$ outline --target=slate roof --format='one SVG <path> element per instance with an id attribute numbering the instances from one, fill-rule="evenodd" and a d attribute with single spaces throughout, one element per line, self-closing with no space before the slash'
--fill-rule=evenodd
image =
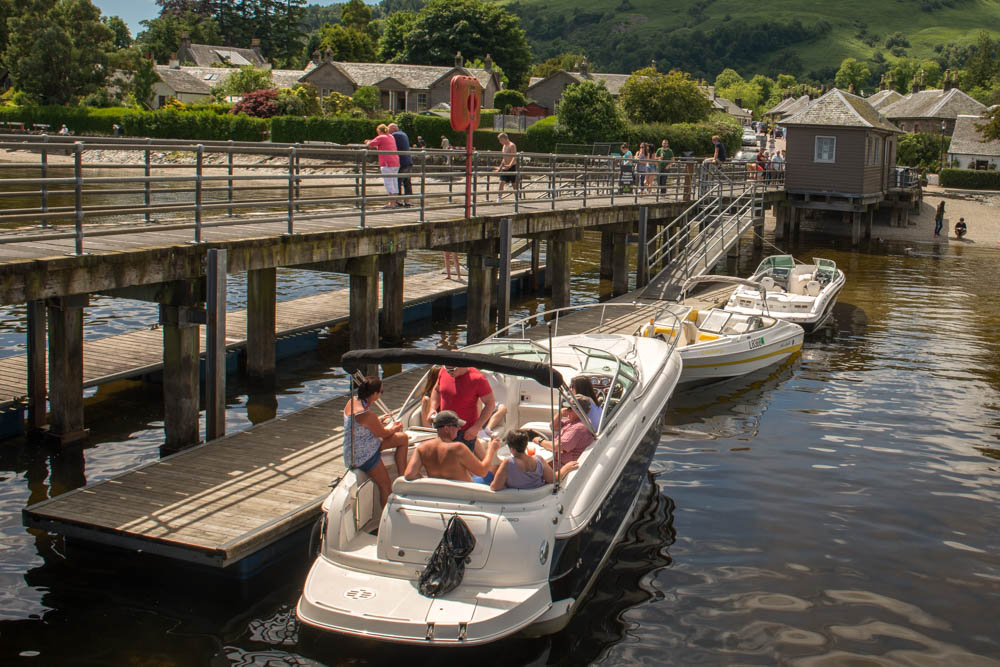
<path id="1" fill-rule="evenodd" d="M 892 119 L 916 119 L 920 118 L 953 119 L 960 115 L 978 115 L 987 110 L 985 106 L 958 89 L 953 89 L 946 91 L 939 89 L 929 89 L 910 94 L 895 102 L 880 109 L 886 117 Z"/>
<path id="2" fill-rule="evenodd" d="M 786 97 L 768 111 L 764 112 L 764 115 L 772 115 L 777 114 L 790 104 L 796 100 L 792 97 Z"/>
<path id="3" fill-rule="evenodd" d="M 807 107 L 812 101 L 808 95 L 803 95 L 792 100 L 777 113 L 779 122 L 783 123 L 785 119 L 798 113 Z"/>
<path id="4" fill-rule="evenodd" d="M 215 63 L 225 62 L 235 67 L 248 65 L 263 66 L 267 64 L 259 54 L 254 49 L 223 46 L 216 46 L 192 43 L 187 45 L 185 53 L 179 54 L 185 57 L 190 56 L 195 65 L 201 67 L 208 67 Z"/>
<path id="5" fill-rule="evenodd" d="M 782 126 L 817 126 L 840 127 L 871 128 L 897 133 L 903 133 L 900 129 L 888 121 L 863 98 L 834 88 L 823 96 L 811 102 L 802 110 L 781 121 Z"/>
<path id="6" fill-rule="evenodd" d="M 986 119 L 979 116 L 969 115 L 959 115 L 956 120 L 955 128 L 948 152 L 950 154 L 985 156 L 994 157 L 1000 157 L 1000 141 L 995 140 L 989 141 L 984 140 L 977 125 L 984 123 Z"/>
<path id="7" fill-rule="evenodd" d="M 177 93 L 198 94 L 209 95 L 213 84 L 207 83 L 189 72 L 164 66 L 156 66 L 155 70 L 160 77 L 162 81 Z"/>
<path id="8" fill-rule="evenodd" d="M 574 71 L 561 70 L 545 78 L 533 77 L 530 81 L 529 90 L 536 85 L 553 77 L 563 73 L 567 75 L 578 82 L 591 81 L 596 83 L 603 82 L 608 90 L 613 96 L 617 96 L 620 92 L 621 88 L 631 75 L 589 72 L 585 73 Z"/>
<path id="9" fill-rule="evenodd" d="M 903 95 L 896 91 L 891 89 L 888 89 L 879 91 L 865 99 L 876 109 L 880 110 L 898 101 L 903 98 Z"/>
<path id="10" fill-rule="evenodd" d="M 751 116 L 751 114 L 743 109 L 727 98 L 719 97 L 716 100 L 725 112 L 731 115 L 743 118 Z"/>
<path id="11" fill-rule="evenodd" d="M 373 85 L 390 78 L 397 81 L 408 89 L 428 89 L 441 78 L 457 68 L 453 66 L 431 66 L 384 63 L 362 63 L 333 61 L 329 63 L 311 63 L 304 72 L 299 72 L 301 78 L 324 65 L 332 65 L 338 68 L 359 87 Z M 483 87 L 487 87 L 493 73 L 484 69 L 462 67 L 458 69 L 476 77 Z"/>

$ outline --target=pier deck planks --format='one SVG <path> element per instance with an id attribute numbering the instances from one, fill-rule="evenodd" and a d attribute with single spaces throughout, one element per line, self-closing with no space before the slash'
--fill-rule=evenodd
<path id="1" fill-rule="evenodd" d="M 162 368 L 162 332 L 158 329 L 144 329 L 97 339 L 84 340 L 84 387 L 93 387 L 112 381 L 154 372 Z M 342 289 L 276 303 L 276 331 L 279 338 L 348 321 L 349 316 L 349 289 Z M 436 270 L 407 276 L 404 283 L 404 307 L 429 301 L 443 295 L 462 293 L 468 288 L 466 284 L 448 280 Z M 27 393 L 26 355 L 21 354 L 0 359 L 0 405 Z M 246 310 L 227 312 L 227 347 L 232 349 L 246 345 Z M 531 269 L 526 262 L 514 261 L 513 277 L 518 277 Z M 201 351 L 205 350 L 204 327 L 201 327 Z M 381 308 L 381 289 L 379 289 L 379 304 Z"/>

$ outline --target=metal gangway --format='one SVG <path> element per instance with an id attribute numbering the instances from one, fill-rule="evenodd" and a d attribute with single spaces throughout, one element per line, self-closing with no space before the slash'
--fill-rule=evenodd
<path id="1" fill-rule="evenodd" d="M 762 224 L 764 213 L 764 195 L 767 185 L 744 177 L 743 165 L 699 164 L 696 182 L 698 198 L 673 222 L 648 239 L 645 249 L 646 271 L 652 276 L 642 294 L 643 299 L 676 300 L 682 284 L 691 277 L 711 273 L 712 268 L 735 246 L 742 235 L 755 224 Z"/>

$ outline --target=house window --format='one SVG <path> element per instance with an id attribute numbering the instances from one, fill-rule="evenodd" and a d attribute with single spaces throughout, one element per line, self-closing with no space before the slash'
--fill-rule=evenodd
<path id="1" fill-rule="evenodd" d="M 156 107 L 161 108 L 166 104 L 167 98 L 166 96 L 162 95 L 158 96 L 158 103 Z"/>
<path id="2" fill-rule="evenodd" d="M 427 93 L 418 93 L 417 98 L 418 110 L 426 110 L 428 107 L 428 97 Z"/>
<path id="3" fill-rule="evenodd" d="M 814 162 L 820 162 L 831 163 L 835 162 L 836 146 L 836 138 L 831 136 L 815 136 L 815 143 Z"/>

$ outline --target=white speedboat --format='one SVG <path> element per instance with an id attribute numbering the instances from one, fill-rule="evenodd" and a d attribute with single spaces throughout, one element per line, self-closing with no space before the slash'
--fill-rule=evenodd
<path id="1" fill-rule="evenodd" d="M 821 326 L 829 316 L 840 292 L 846 281 L 844 274 L 831 259 L 814 258 L 813 264 L 797 264 L 791 255 L 775 255 L 764 259 L 749 280 L 759 286 L 744 284 L 736 287 L 724 309 L 737 313 L 751 315 L 765 315 L 799 324 L 808 333 Z"/>
<path id="2" fill-rule="evenodd" d="M 297 609 L 298 618 L 309 626 L 337 633 L 419 645 L 455 646 L 487 643 L 520 632 L 537 635 L 555 632 L 566 625 L 628 524 L 661 431 L 663 410 L 679 379 L 682 363 L 674 345 L 658 339 L 604 332 L 560 336 L 538 341 L 498 335 L 461 351 L 379 350 L 349 352 L 342 360 L 346 369 L 382 362 L 472 366 L 488 377 L 498 401 L 507 404 L 506 428 L 526 427 L 545 432 L 558 402 L 581 411 L 567 386 L 572 378 L 585 374 L 603 395 L 603 415 L 594 441 L 580 457 L 580 468 L 538 489 L 493 491 L 486 485 L 423 477 L 412 481 L 397 477 L 385 509 L 380 510 L 375 484 L 361 471 L 348 471 L 323 503 L 322 546 L 304 585 Z M 417 583 L 451 516 L 461 516 L 475 537 L 475 548 L 468 556 L 461 585 L 440 598 L 423 597 Z M 397 413 L 414 444 L 435 434 L 419 427 L 419 398 L 414 406 L 409 399 Z M 395 473 L 391 452 L 382 456 L 391 478 Z"/>
<path id="3" fill-rule="evenodd" d="M 797 324 L 762 315 L 748 315 L 715 308 L 698 309 L 682 304 L 672 304 L 663 312 L 671 317 L 652 318 L 641 330 L 642 335 L 675 342 L 684 363 L 680 383 L 684 385 L 700 384 L 744 375 L 783 361 L 800 350 L 804 339 L 804 329 Z"/>

